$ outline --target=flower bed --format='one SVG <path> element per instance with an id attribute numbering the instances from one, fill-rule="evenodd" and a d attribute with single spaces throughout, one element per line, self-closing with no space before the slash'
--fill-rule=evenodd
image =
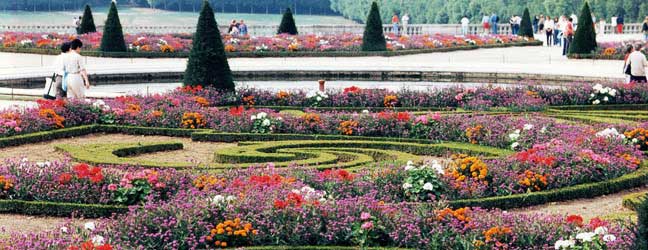
<path id="1" fill-rule="evenodd" d="M 635 40 L 629 40 L 631 41 L 613 42 L 607 42 L 599 43 L 595 53 L 591 54 L 570 54 L 569 57 L 576 59 L 592 59 L 615 60 L 622 60 L 624 59 L 626 47 L 629 45 L 633 45 L 637 43 L 645 44 L 643 50 L 644 54 L 648 55 L 648 45 L 645 41 Z"/>
<path id="2" fill-rule="evenodd" d="M 444 35 L 432 35 L 405 37 L 388 37 L 388 51 L 373 53 L 359 51 L 363 36 L 351 34 L 339 35 L 300 35 L 296 36 L 286 35 L 278 35 L 270 37 L 233 37 L 227 34 L 223 38 L 226 51 L 230 57 L 285 56 L 355 56 L 382 55 L 386 56 L 458 50 L 497 47 L 542 45 L 538 42 L 526 40 L 522 37 L 501 35 L 495 36 L 475 36 L 459 37 Z M 97 51 L 101 40 L 101 32 L 78 36 L 89 49 L 82 53 L 91 56 L 124 57 L 187 57 L 191 46 L 191 34 L 169 34 L 163 35 L 141 34 L 125 34 L 125 41 L 129 49 L 128 53 L 103 53 Z M 0 50 L 7 52 L 38 53 L 43 54 L 59 54 L 57 49 L 64 41 L 74 38 L 68 35 L 61 35 L 53 33 L 30 33 L 6 32 L 0 35 Z"/>

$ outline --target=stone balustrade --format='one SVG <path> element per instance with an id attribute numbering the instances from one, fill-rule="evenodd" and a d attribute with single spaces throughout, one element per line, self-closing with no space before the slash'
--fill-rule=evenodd
<path id="1" fill-rule="evenodd" d="M 358 24 L 356 25 L 306 25 L 298 26 L 298 30 L 303 34 L 315 34 L 320 35 L 350 33 L 361 34 L 364 30 L 364 25 Z M 454 35 L 461 34 L 462 30 L 460 25 L 456 24 L 416 24 L 407 26 L 407 34 L 412 35 L 437 34 L 449 34 Z M 8 25 L 0 24 L 0 32 L 12 31 L 27 32 L 47 32 L 70 33 L 74 33 L 74 27 L 69 25 Z M 184 26 L 124 26 L 123 29 L 125 33 L 153 33 L 157 34 L 172 33 L 193 33 L 195 30 L 195 26 L 189 25 Z M 278 25 L 248 25 L 249 34 L 255 36 L 267 36 L 274 35 L 278 29 Z M 642 24 L 638 23 L 624 25 L 624 34 L 637 34 L 641 33 Z M 481 24 L 471 24 L 468 30 L 470 34 L 480 34 L 484 32 Z M 511 30 L 510 25 L 501 23 L 498 27 L 498 34 L 510 34 Z M 609 24 L 605 28 L 605 34 L 609 34 L 614 33 L 616 27 Z M 385 24 L 383 28 L 386 33 L 392 33 L 392 25 Z M 219 26 L 222 32 L 227 32 L 228 26 Z M 101 30 L 103 26 L 98 26 L 97 29 Z"/>

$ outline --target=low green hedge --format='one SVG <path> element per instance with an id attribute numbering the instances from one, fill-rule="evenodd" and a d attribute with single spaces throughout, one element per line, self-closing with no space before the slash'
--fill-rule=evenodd
<path id="1" fill-rule="evenodd" d="M 38 132 L 13 136 L 0 138 L 0 148 L 23 145 L 26 144 L 42 142 L 49 141 L 57 139 L 73 137 L 78 136 L 82 136 L 94 133 L 99 132 L 100 127 L 96 125 L 87 125 L 85 126 L 80 126 L 76 127 L 59 129 L 55 130 Z"/>
<path id="2" fill-rule="evenodd" d="M 549 110 L 574 110 L 579 111 L 602 110 L 648 110 L 648 104 L 608 104 L 604 105 L 579 105 L 557 106 L 551 106 Z"/>
<path id="3" fill-rule="evenodd" d="M 622 199 L 622 206 L 628 209 L 636 211 L 638 207 L 646 198 L 647 193 L 643 192 L 639 193 L 635 193 L 623 196 Z"/>
<path id="4" fill-rule="evenodd" d="M 0 213 L 14 213 L 30 215 L 40 215 L 55 216 L 68 217 L 72 215 L 81 216 L 88 218 L 108 217 L 114 214 L 128 212 L 128 207 L 124 206 L 110 205 L 88 204 L 67 203 L 61 202 L 34 201 L 12 200 L 4 200 L 0 199 Z"/>
<path id="5" fill-rule="evenodd" d="M 248 250 L 405 250 L 408 248 L 384 247 L 366 247 L 362 248 L 358 246 L 253 246 L 249 247 L 244 247 L 241 249 Z"/>
<path id="6" fill-rule="evenodd" d="M 280 57 L 355 57 L 378 56 L 386 57 L 428 53 L 457 51 L 466 50 L 473 50 L 483 48 L 499 48 L 525 46 L 542 46 L 542 41 L 530 41 L 505 44 L 487 44 L 479 46 L 474 45 L 453 47 L 449 48 L 416 49 L 408 50 L 388 51 L 376 52 L 354 51 L 283 51 L 275 52 L 271 51 L 255 52 L 227 52 L 227 57 L 231 58 Z M 156 52 L 104 52 L 89 50 L 84 50 L 81 54 L 85 56 L 100 57 L 127 58 L 186 58 L 190 54 L 187 52 L 176 52 L 172 53 Z M 23 48 L 6 48 L 0 47 L 0 52 L 21 53 L 51 55 L 59 55 L 59 49 Z"/>
<path id="7" fill-rule="evenodd" d="M 640 186 L 648 184 L 648 164 L 644 163 L 640 169 L 632 173 L 610 180 L 594 183 L 583 184 L 551 190 L 521 194 L 493 197 L 458 200 L 450 201 L 449 205 L 454 208 L 467 207 L 497 208 L 504 209 L 518 208 L 544 204 L 546 203 L 585 198 L 590 198 L 614 193 Z"/>
<path id="8" fill-rule="evenodd" d="M 75 145 L 63 144 L 53 146 L 58 150 L 68 153 L 72 159 L 91 164 L 122 165 L 126 164 L 137 165 L 144 167 L 161 167 L 184 168 L 192 167 L 190 163 L 174 162 L 160 162 L 138 159 L 124 158 L 130 156 L 135 156 L 141 154 L 166 151 L 179 150 L 183 149 L 183 144 L 178 142 L 164 142 L 162 143 L 128 143 L 106 144 L 95 144 Z"/>

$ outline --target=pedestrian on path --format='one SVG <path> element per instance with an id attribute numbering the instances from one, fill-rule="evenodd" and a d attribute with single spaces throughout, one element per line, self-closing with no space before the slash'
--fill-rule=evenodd
<path id="1" fill-rule="evenodd" d="M 63 78 L 65 74 L 63 63 L 70 50 L 70 42 L 65 42 L 60 46 L 61 53 L 56 57 L 54 65 L 54 69 L 53 86 L 56 92 L 55 99 L 66 99 L 66 93 L 63 87 Z"/>
<path id="2" fill-rule="evenodd" d="M 538 22 L 538 28 L 536 32 L 538 34 L 542 34 L 540 33 L 544 32 L 545 26 L 545 17 L 542 15 L 540 15 L 540 18 Z"/>
<path id="3" fill-rule="evenodd" d="M 639 43 L 634 45 L 634 50 L 629 56 L 628 60 L 631 70 L 630 69 L 631 74 L 630 81 L 632 82 L 645 83 L 647 82 L 646 73 L 646 68 L 648 68 L 648 61 L 645 55 L 641 52 L 643 45 Z"/>
<path id="4" fill-rule="evenodd" d="M 647 42 L 648 42 L 648 16 L 646 16 L 642 26 L 642 31 L 644 35 L 644 41 Z"/>
<path id="5" fill-rule="evenodd" d="M 467 16 L 465 16 L 465 14 L 461 20 L 462 35 L 468 35 L 469 31 L 469 25 L 470 21 Z"/>
<path id="6" fill-rule="evenodd" d="M 408 27 L 410 19 L 409 14 L 407 13 L 405 13 L 401 19 L 402 25 L 402 33 L 407 36 L 409 34 L 408 31 Z"/>
<path id="7" fill-rule="evenodd" d="M 242 36 L 246 36 L 248 33 L 248 28 L 243 19 L 241 19 L 239 25 L 239 34 Z"/>
<path id="8" fill-rule="evenodd" d="M 490 24 L 492 32 L 491 33 L 495 35 L 499 34 L 498 33 L 498 23 L 500 20 L 499 16 L 497 14 L 493 13 L 490 18 Z"/>
<path id="9" fill-rule="evenodd" d="M 628 59 L 630 55 L 634 50 L 633 46 L 632 44 L 628 44 L 625 49 L 624 52 L 624 63 L 623 72 L 625 76 L 625 83 L 630 83 L 631 73 L 631 69 L 628 62 Z"/>
<path id="10" fill-rule="evenodd" d="M 64 75 L 63 82 L 63 88 L 67 93 L 67 99 L 85 99 L 85 91 L 90 88 L 90 84 L 84 62 L 82 57 L 80 54 L 83 43 L 78 39 L 74 39 L 70 44 L 70 52 L 64 57 L 63 62 Z"/>
<path id="11" fill-rule="evenodd" d="M 545 22 L 544 26 L 546 37 L 546 45 L 549 47 L 551 47 L 553 43 L 552 44 L 553 38 L 553 34 L 555 26 L 555 23 L 550 16 L 547 16 L 547 20 Z"/>
<path id="12" fill-rule="evenodd" d="M 616 21 L 617 23 L 617 33 L 619 34 L 623 34 L 624 22 L 624 17 L 621 13 L 617 19 Z"/>
<path id="13" fill-rule="evenodd" d="M 539 16 L 536 15 L 534 18 L 532 23 L 533 31 L 534 34 L 538 33 L 538 29 L 539 21 L 540 21 Z"/>
<path id="14" fill-rule="evenodd" d="M 397 13 L 394 13 L 393 17 L 392 18 L 393 32 L 395 36 L 398 36 L 399 34 L 399 17 Z"/>
<path id="15" fill-rule="evenodd" d="M 562 34 L 565 24 L 566 26 L 566 21 L 565 16 L 561 16 L 554 19 L 555 27 L 554 26 L 553 38 L 554 46 L 562 46 L 562 38 L 563 34 Z"/>
<path id="16" fill-rule="evenodd" d="M 573 20 L 570 16 L 565 25 L 565 27 L 563 33 L 563 54 L 561 55 L 565 56 L 569 53 L 569 49 L 574 37 L 574 29 Z"/>
<path id="17" fill-rule="evenodd" d="M 490 30 L 490 17 L 484 13 L 482 19 L 481 23 L 482 21 L 483 33 L 485 34 L 489 34 Z"/>

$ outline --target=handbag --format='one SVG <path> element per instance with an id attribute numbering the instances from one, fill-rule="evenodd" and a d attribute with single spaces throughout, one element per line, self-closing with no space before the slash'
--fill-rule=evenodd
<path id="1" fill-rule="evenodd" d="M 626 68 L 624 73 L 627 75 L 631 75 L 631 64 L 627 64 Z"/>
<path id="2" fill-rule="evenodd" d="M 55 100 L 56 98 L 56 87 L 54 86 L 54 82 L 56 79 L 57 75 L 53 73 L 52 77 L 46 77 L 45 80 L 45 85 L 43 98 L 50 100 Z"/>

